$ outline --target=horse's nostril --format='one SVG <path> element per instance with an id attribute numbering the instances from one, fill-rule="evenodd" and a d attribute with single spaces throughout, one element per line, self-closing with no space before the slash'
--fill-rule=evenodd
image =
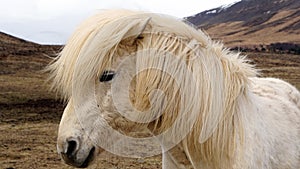
<path id="1" fill-rule="evenodd" d="M 66 153 L 68 157 L 69 157 L 73 156 L 76 152 L 77 146 L 77 142 L 73 140 L 71 140 L 66 143 L 68 143 L 67 152 Z"/>

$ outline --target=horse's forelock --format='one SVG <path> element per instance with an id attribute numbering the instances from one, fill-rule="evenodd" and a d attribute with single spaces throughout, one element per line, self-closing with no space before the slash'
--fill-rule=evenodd
<path id="1" fill-rule="evenodd" d="M 100 45 L 98 49 L 95 45 L 92 47 L 89 46 L 91 42 L 95 39 L 98 32 L 103 26 L 108 24 L 121 17 L 128 16 L 135 14 L 135 12 L 124 10 L 109 10 L 103 11 L 100 14 L 92 16 L 79 25 L 69 39 L 61 52 L 47 68 L 46 70 L 50 72 L 50 79 L 52 82 L 52 88 L 61 94 L 63 98 L 68 100 L 72 94 L 72 84 L 74 81 L 73 76 L 74 78 L 74 71 L 76 63 L 80 55 L 85 55 L 88 50 L 94 52 L 93 57 L 99 57 L 95 55 L 101 46 Z M 95 62 L 88 66 L 97 67 L 99 63 Z M 84 72 L 85 67 L 81 68 Z"/>

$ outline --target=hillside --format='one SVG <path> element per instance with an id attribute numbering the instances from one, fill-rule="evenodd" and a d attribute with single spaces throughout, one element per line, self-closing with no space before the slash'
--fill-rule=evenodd
<path id="1" fill-rule="evenodd" d="M 56 56 L 62 46 L 41 45 L 26 41 L 10 35 L 0 32 L 0 99 L 0 107 L 11 103 L 16 104 L 27 104 L 28 102 L 33 103 L 33 101 L 38 101 L 41 99 L 52 99 L 52 96 L 50 96 L 45 89 L 49 86 L 44 85 L 45 77 L 44 79 L 45 74 L 42 74 L 42 70 L 48 65 L 52 57 Z M 41 97 L 40 94 L 42 92 L 49 97 Z"/>
<path id="2" fill-rule="evenodd" d="M 228 47 L 239 47 L 264 48 L 273 43 L 300 44 L 300 0 L 244 0 L 230 5 L 208 10 L 186 18 L 188 21 L 194 24 L 199 28 L 204 29 L 211 36 L 215 39 L 222 40 Z"/>
<path id="3" fill-rule="evenodd" d="M 4 59 L 2 58 L 5 57 L 12 55 L 15 55 L 26 56 L 34 54 L 38 55 L 40 54 L 42 55 L 48 53 L 46 54 L 51 54 L 56 55 L 56 54 L 59 50 L 62 47 L 58 45 L 42 45 L 27 41 L 2 32 L 0 32 L 0 56 L 3 56 L 0 59 Z"/>

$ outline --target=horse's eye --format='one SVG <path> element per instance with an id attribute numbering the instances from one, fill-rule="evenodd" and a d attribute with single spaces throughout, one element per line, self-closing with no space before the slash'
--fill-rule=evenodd
<path id="1" fill-rule="evenodd" d="M 105 70 L 101 76 L 99 80 L 101 81 L 99 82 L 106 82 L 110 81 L 114 78 L 115 72 L 110 70 Z"/>

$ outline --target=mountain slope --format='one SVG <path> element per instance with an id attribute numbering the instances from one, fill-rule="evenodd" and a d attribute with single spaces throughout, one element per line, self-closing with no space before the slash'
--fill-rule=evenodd
<path id="1" fill-rule="evenodd" d="M 48 54 L 51 53 L 54 55 L 52 56 L 56 55 L 57 51 L 62 47 L 58 45 L 42 45 L 27 41 L 2 32 L 0 32 L 0 60 L 4 58 L 2 57 L 7 57 L 10 55 L 28 56 L 33 54 L 41 56 L 42 55 L 46 53 Z"/>
<path id="2" fill-rule="evenodd" d="M 208 32 L 213 38 L 224 41 L 228 47 L 254 47 L 266 45 L 270 45 L 272 43 L 287 43 L 300 44 L 300 0 L 243 0 L 228 7 L 221 7 L 205 11 L 201 13 L 185 18 L 190 22 L 194 24 L 198 27 Z"/>

